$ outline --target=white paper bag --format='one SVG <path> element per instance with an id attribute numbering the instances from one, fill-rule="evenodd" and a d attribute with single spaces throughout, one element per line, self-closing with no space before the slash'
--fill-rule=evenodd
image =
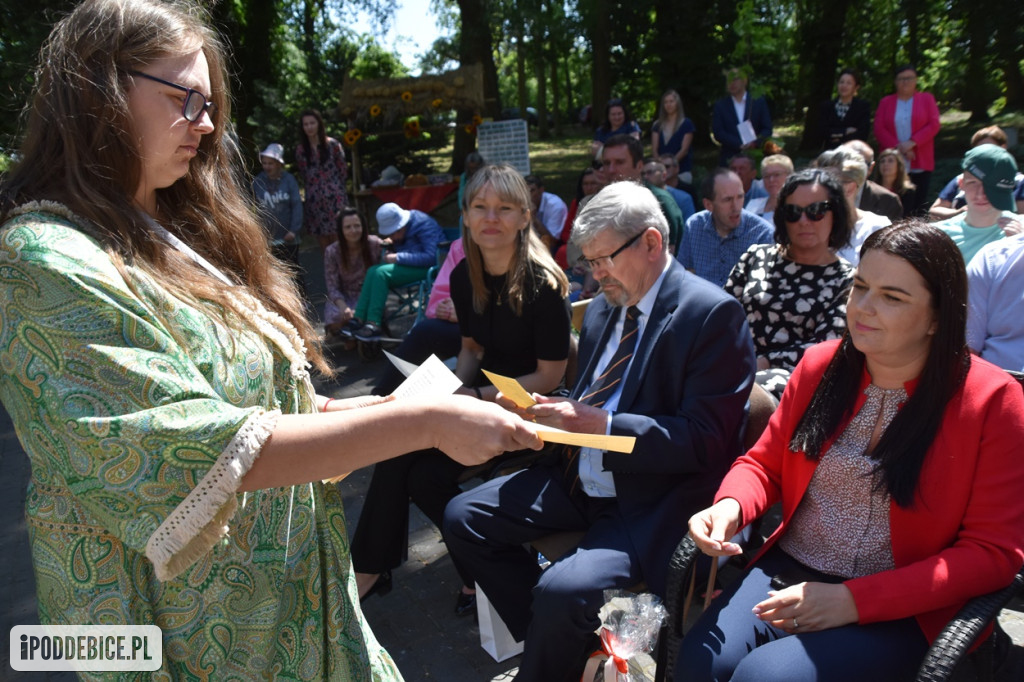
<path id="1" fill-rule="evenodd" d="M 497 612 L 478 585 L 475 585 L 478 622 L 480 631 L 480 639 L 482 648 L 493 657 L 496 662 L 501 662 L 521 653 L 523 649 L 523 642 L 517 642 L 513 637 Z"/>

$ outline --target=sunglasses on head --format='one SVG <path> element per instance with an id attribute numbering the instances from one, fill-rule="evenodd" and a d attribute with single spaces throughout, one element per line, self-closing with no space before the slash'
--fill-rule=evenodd
<path id="1" fill-rule="evenodd" d="M 795 223 L 799 221 L 801 214 L 805 214 L 810 221 L 814 222 L 818 222 L 822 220 L 827 212 L 832 210 L 832 204 L 828 201 L 819 201 L 805 206 L 801 206 L 794 204 L 785 204 L 782 209 L 785 222 Z"/>

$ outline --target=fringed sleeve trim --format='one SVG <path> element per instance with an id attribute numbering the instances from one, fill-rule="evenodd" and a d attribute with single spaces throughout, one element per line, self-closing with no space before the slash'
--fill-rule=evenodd
<path id="1" fill-rule="evenodd" d="M 281 412 L 275 410 L 269 412 L 257 411 L 245 422 L 213 465 L 197 485 L 160 525 L 147 542 L 146 554 L 155 566 L 156 577 L 162 581 L 171 580 L 184 571 L 206 553 L 228 533 L 228 521 L 237 509 L 236 492 L 245 474 L 249 471 L 276 425 Z"/>

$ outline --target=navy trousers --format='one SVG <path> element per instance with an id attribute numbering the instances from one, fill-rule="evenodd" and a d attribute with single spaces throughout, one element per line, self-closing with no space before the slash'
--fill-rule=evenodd
<path id="1" fill-rule="evenodd" d="M 779 549 L 772 549 L 743 576 L 712 601 L 682 642 L 675 669 L 675 682 L 723 681 L 742 682 L 845 682 L 876 682 L 912 680 L 928 648 L 928 642 L 913 618 L 862 625 L 854 624 L 816 632 L 789 634 L 762 621 L 752 614 L 752 607 L 767 597 L 772 577 L 794 567 L 806 569 Z"/>
<path id="2" fill-rule="evenodd" d="M 450 552 L 475 578 L 515 638 L 526 641 L 517 679 L 532 682 L 578 682 L 587 656 L 595 649 L 598 613 L 604 602 L 603 590 L 613 588 L 627 589 L 640 581 L 639 564 L 615 498 L 590 498 L 579 490 L 569 493 L 562 468 L 556 465 L 536 465 L 526 470 L 490 481 L 453 499 L 446 508 L 443 534 Z M 522 545 L 557 531 L 587 531 L 578 549 L 541 571 L 535 555 Z"/>

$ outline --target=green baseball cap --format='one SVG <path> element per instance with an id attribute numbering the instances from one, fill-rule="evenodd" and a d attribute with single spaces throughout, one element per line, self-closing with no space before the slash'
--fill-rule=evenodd
<path id="1" fill-rule="evenodd" d="M 996 208 L 1003 211 L 1016 211 L 1016 205 L 1013 195 L 1018 167 L 1014 158 L 1008 151 L 994 144 L 982 144 L 968 151 L 962 162 L 962 170 L 970 173 L 981 181 L 988 201 Z"/>

